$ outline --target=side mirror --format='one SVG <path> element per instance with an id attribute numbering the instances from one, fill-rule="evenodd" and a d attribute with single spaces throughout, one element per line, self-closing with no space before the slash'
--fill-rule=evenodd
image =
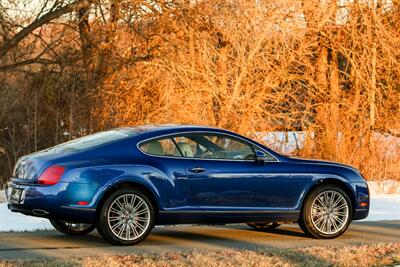
<path id="1" fill-rule="evenodd" d="M 264 152 L 257 150 L 256 153 L 256 162 L 259 163 L 265 163 L 265 161 L 267 157 L 267 156 Z"/>

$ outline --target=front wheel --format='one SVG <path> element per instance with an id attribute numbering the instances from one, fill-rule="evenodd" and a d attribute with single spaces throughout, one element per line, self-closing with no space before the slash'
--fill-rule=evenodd
<path id="1" fill-rule="evenodd" d="M 155 222 L 155 212 L 152 204 L 148 197 L 139 190 L 132 188 L 123 188 L 112 193 L 105 201 L 101 209 L 98 226 L 97 225 L 98 231 L 106 240 L 115 245 L 132 245 L 138 243 L 146 238 L 150 234 Z"/>
<path id="2" fill-rule="evenodd" d="M 93 224 L 76 223 L 57 220 L 52 220 L 51 218 L 50 222 L 55 229 L 62 233 L 69 235 L 80 236 L 88 234 L 94 230 L 97 227 Z"/>
<path id="3" fill-rule="evenodd" d="M 316 238 L 326 239 L 335 238 L 343 234 L 347 229 L 351 221 L 352 215 L 352 204 L 347 194 L 339 187 L 331 185 L 325 185 L 319 187 L 312 191 L 305 201 L 299 223 L 300 226 L 305 233 Z"/>

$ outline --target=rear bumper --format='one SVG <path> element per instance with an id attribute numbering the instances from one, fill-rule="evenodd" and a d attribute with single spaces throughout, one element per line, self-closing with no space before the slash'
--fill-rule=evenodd
<path id="1" fill-rule="evenodd" d="M 57 211 L 48 209 L 44 211 L 43 207 L 39 208 L 35 208 L 29 207 L 23 204 L 8 204 L 8 208 L 13 212 L 21 213 L 25 215 L 44 218 L 51 219 L 67 221 L 72 222 L 87 223 L 91 223 L 89 224 L 95 223 L 95 217 L 96 211 L 95 209 L 79 208 L 60 207 Z"/>
<path id="2" fill-rule="evenodd" d="M 93 190 L 90 190 L 90 185 L 77 183 L 61 183 L 51 186 L 36 185 L 11 182 L 7 186 L 6 191 L 8 187 L 22 189 L 24 192 L 24 199 L 19 203 L 8 203 L 8 207 L 11 211 L 21 213 L 26 215 L 51 219 L 85 223 L 95 223 L 96 209 L 89 204 L 89 205 L 80 206 L 76 204 L 80 201 L 85 201 L 90 203 L 94 194 Z M 10 197 L 6 193 L 7 199 Z"/>

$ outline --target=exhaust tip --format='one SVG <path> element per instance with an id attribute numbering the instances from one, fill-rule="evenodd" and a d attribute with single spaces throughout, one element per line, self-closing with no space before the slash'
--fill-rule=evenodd
<path id="1" fill-rule="evenodd" d="M 32 212 L 33 215 L 40 216 L 45 216 L 49 214 L 49 212 L 39 209 L 33 209 Z"/>

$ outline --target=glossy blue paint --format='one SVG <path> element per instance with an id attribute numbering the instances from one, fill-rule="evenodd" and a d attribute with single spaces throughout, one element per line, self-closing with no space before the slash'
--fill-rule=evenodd
<path id="1" fill-rule="evenodd" d="M 197 126 L 173 125 L 161 125 L 118 129 L 94 137 L 76 147 L 74 145 L 58 146 L 25 156 L 19 162 L 15 173 L 24 168 L 26 178 L 13 177 L 8 187 L 25 189 L 25 199 L 23 203 L 10 203 L 9 208 L 14 211 L 32 215 L 69 221 L 92 223 L 96 222 L 96 214 L 107 194 L 119 186 L 135 186 L 145 190 L 149 194 L 158 210 L 157 224 L 202 222 L 207 223 L 223 223 L 257 221 L 297 221 L 305 197 L 314 187 L 326 182 L 338 184 L 349 194 L 354 206 L 354 219 L 362 219 L 368 215 L 369 206 L 361 207 L 359 203 L 369 201 L 369 193 L 367 184 L 357 169 L 337 163 L 285 157 L 254 141 L 227 130 Z M 212 133 L 225 135 L 245 142 L 275 159 L 265 162 L 254 160 L 230 160 L 189 158 L 149 155 L 138 149 L 141 142 L 155 138 L 179 135 L 185 133 Z M 46 169 L 55 164 L 65 167 L 65 173 L 57 184 L 49 186 L 37 184 L 38 178 Z M 32 214 L 36 208 L 49 213 L 44 215 Z M 77 205 L 81 201 L 89 202 L 89 205 Z M 198 168 L 201 172 L 194 172 L 192 168 Z"/>

